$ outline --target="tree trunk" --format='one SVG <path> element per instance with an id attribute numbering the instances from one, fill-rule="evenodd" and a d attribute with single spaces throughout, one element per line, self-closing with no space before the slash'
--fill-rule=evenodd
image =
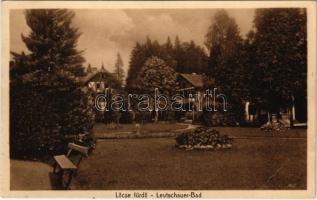
<path id="1" fill-rule="evenodd" d="M 158 122 L 158 117 L 159 113 L 157 109 L 155 112 L 155 123 Z"/>

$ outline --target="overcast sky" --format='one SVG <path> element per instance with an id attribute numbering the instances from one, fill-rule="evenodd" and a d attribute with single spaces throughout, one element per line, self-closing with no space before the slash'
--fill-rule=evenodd
<path id="1" fill-rule="evenodd" d="M 78 42 L 78 49 L 85 50 L 84 55 L 86 61 L 85 66 L 88 63 L 95 67 L 100 67 L 102 62 L 109 71 L 113 71 L 117 53 L 119 52 L 123 59 L 125 72 L 127 72 L 128 65 L 131 51 L 136 42 L 144 42 L 147 35 L 153 40 L 158 40 L 160 43 L 165 42 L 169 35 L 173 42 L 176 35 L 178 35 L 181 41 L 188 41 L 192 40 L 203 47 L 204 37 L 207 31 L 208 27 L 212 22 L 212 18 L 216 10 L 214 9 L 198 9 L 160 10 L 149 9 L 137 10 L 133 10 L 75 10 L 76 15 L 73 22 L 80 30 L 82 34 Z M 21 32 L 26 36 L 29 30 L 25 22 L 24 14 L 24 10 L 11 10 L 10 17 L 10 51 L 20 52 L 27 49 L 21 39 Z M 240 29 L 241 35 L 244 36 L 251 29 L 254 16 L 254 9 L 231 9 L 227 10 L 229 15 L 235 19 Z"/>

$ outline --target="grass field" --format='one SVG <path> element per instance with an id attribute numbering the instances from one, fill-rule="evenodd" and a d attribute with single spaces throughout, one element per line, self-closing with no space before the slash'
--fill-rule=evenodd
<path id="1" fill-rule="evenodd" d="M 188 125 L 183 124 L 171 123 L 147 123 L 143 124 L 140 124 L 140 132 L 143 133 L 162 132 L 167 132 L 176 130 L 181 129 L 185 129 Z M 120 124 L 118 128 L 110 128 L 109 125 L 107 125 L 102 123 L 98 123 L 94 125 L 93 132 L 96 134 L 105 133 L 124 132 L 132 132 L 137 130 L 135 124 Z"/>
<path id="2" fill-rule="evenodd" d="M 284 132 L 266 132 L 262 131 L 258 128 L 242 127 L 215 127 L 213 128 L 217 130 L 222 134 L 224 134 L 234 138 L 235 137 L 242 138 L 246 138 L 253 137 L 251 138 L 260 137 L 262 138 L 265 137 L 272 138 L 270 137 L 283 138 L 306 138 L 307 136 L 307 129 L 305 128 L 293 128 L 288 130 Z"/>
<path id="3" fill-rule="evenodd" d="M 220 151 L 187 151 L 174 148 L 175 142 L 173 138 L 129 139 L 119 139 L 99 140 L 96 149 L 93 154 L 82 162 L 79 172 L 72 185 L 72 189 L 92 189 L 96 190 L 101 189 L 105 190 L 110 189 L 173 189 L 177 190 L 188 189 L 198 189 L 202 190 L 207 189 L 306 189 L 306 146 L 305 129 L 291 130 L 289 138 L 286 132 L 283 138 L 269 137 L 262 138 L 252 137 L 233 140 L 233 149 Z M 222 133 L 230 133 L 236 136 L 240 136 L 249 133 L 256 135 L 263 135 L 258 129 L 228 128 L 217 128 Z"/>

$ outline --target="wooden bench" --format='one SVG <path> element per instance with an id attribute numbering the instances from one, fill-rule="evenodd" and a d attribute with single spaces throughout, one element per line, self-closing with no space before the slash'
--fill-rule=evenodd
<path id="1" fill-rule="evenodd" d="M 60 177 L 61 184 L 64 189 L 68 189 L 72 179 L 73 175 L 77 172 L 79 165 L 82 160 L 83 157 L 87 157 L 89 148 L 84 146 L 78 145 L 74 143 L 69 143 L 68 146 L 69 151 L 68 149 L 67 155 L 58 155 L 54 156 L 55 163 L 54 166 L 53 172 L 54 174 L 59 173 Z M 70 158 L 72 152 L 78 152 L 80 156 L 78 161 L 77 162 L 73 162 Z"/>

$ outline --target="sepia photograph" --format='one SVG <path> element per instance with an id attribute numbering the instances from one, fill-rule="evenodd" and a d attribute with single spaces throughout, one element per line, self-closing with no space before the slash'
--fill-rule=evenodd
<path id="1" fill-rule="evenodd" d="M 6 2 L 2 51 L 5 56 L 3 62 L 2 99 L 6 99 L 2 105 L 2 132 L 5 136 L 2 161 L 7 163 L 7 192 L 29 192 L 60 191 L 66 194 L 78 191 L 108 191 L 107 196 L 114 198 L 200 198 L 213 197 L 204 191 L 249 191 L 239 197 L 252 197 L 251 192 L 260 191 L 271 197 L 278 197 L 277 192 L 284 194 L 314 195 L 315 167 L 314 163 L 315 149 L 315 71 L 316 19 L 315 2 L 297 2 L 276 4 L 267 2 L 259 5 L 245 2 L 239 6 L 230 1 L 216 4 L 209 2 L 136 2 L 130 6 L 127 2 L 104 2 L 88 4 L 69 1 L 56 4 Z"/>

